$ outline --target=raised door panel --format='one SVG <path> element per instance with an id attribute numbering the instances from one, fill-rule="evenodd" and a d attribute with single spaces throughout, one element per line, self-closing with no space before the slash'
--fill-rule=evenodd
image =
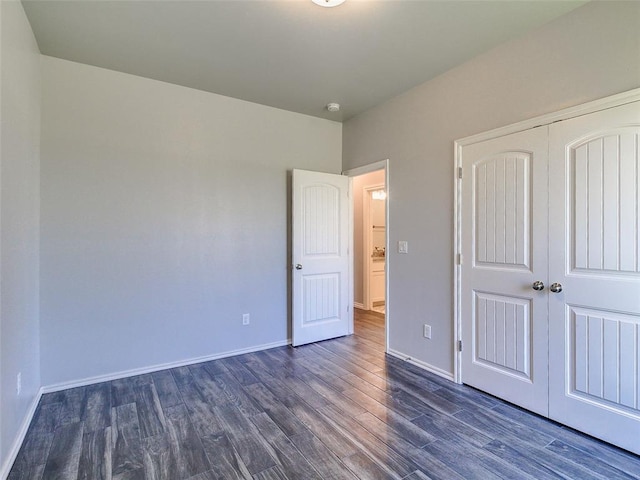
<path id="1" fill-rule="evenodd" d="M 531 383 L 531 362 L 532 324 L 530 300 L 485 293 L 475 292 L 474 323 L 474 362 L 480 363 L 509 375 L 517 376 Z"/>
<path id="2" fill-rule="evenodd" d="M 568 148 L 571 227 L 571 265 L 573 273 L 594 274 L 637 274 L 640 270 L 640 251 L 638 233 L 640 218 L 637 206 L 640 195 L 640 181 L 638 159 L 638 127 L 626 127 L 583 140 Z"/>
<path id="3" fill-rule="evenodd" d="M 303 328 L 312 325 L 316 326 L 322 322 L 331 322 L 339 320 L 340 306 L 341 279 L 339 274 L 333 273 L 326 274 L 303 275 L 303 293 L 305 309 L 303 313 L 302 324 Z"/>
<path id="4" fill-rule="evenodd" d="M 477 267 L 488 267 L 530 269 L 531 261 L 530 239 L 531 219 L 530 211 L 531 183 L 531 152 L 504 152 L 481 160 L 473 165 L 474 201 L 474 221 L 475 227 L 474 244 L 474 258 Z"/>
<path id="5" fill-rule="evenodd" d="M 304 204 L 303 217 L 303 247 L 304 257 L 334 256 L 339 255 L 341 237 L 340 226 L 341 207 L 339 189 L 333 185 L 321 184 L 315 184 L 303 187 Z"/>
<path id="6" fill-rule="evenodd" d="M 640 380 L 638 376 L 640 365 L 640 352 L 637 339 L 640 332 L 640 317 L 577 307 L 569 307 L 569 377 L 574 380 L 568 386 L 569 394 L 600 405 L 604 408 L 612 409 L 632 415 L 640 415 Z"/>

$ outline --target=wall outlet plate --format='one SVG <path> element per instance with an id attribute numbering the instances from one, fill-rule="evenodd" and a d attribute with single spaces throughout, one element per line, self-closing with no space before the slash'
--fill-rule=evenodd
<path id="1" fill-rule="evenodd" d="M 398 253 L 403 254 L 407 254 L 408 252 L 408 241 L 398 241 Z"/>
<path id="2" fill-rule="evenodd" d="M 247 313 L 242 315 L 242 324 L 245 325 L 249 325 L 250 323 L 250 314 Z"/>

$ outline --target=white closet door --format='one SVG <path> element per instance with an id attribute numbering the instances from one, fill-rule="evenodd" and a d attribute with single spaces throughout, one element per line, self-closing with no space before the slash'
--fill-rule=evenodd
<path id="1" fill-rule="evenodd" d="M 550 324 L 550 418 L 640 454 L 640 166 L 639 153 L 640 131 L 640 101 L 554 124 L 550 128 L 550 281 L 562 286 L 562 292 L 549 292 Z"/>
<path id="2" fill-rule="evenodd" d="M 463 147 L 462 216 L 461 318 L 464 347 L 462 354 L 462 382 L 473 386 L 540 414 L 548 415 L 548 371 L 547 331 L 548 297 L 546 290 L 533 290 L 534 281 L 547 283 L 547 144 L 548 130 L 546 126 Z"/>

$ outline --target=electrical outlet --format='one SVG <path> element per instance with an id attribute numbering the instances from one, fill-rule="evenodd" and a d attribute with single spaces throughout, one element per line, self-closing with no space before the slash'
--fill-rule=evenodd
<path id="1" fill-rule="evenodd" d="M 431 326 L 427 324 L 426 323 L 423 327 L 423 336 L 428 339 L 431 339 Z"/>
<path id="2" fill-rule="evenodd" d="M 242 315 L 242 324 L 245 325 L 249 325 L 250 323 L 250 314 L 247 313 Z"/>
<path id="3" fill-rule="evenodd" d="M 407 254 L 408 252 L 408 241 L 398 241 L 398 253 L 403 254 Z"/>
<path id="4" fill-rule="evenodd" d="M 20 371 L 17 375 L 16 380 L 16 392 L 18 396 L 21 394 L 22 384 L 21 377 L 21 373 Z"/>

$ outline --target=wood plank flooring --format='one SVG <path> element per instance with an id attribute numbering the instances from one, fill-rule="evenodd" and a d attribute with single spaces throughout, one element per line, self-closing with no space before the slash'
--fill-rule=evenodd
<path id="1" fill-rule="evenodd" d="M 279 480 L 380 479 L 422 480 L 427 479 L 640 479 L 640 458 L 515 407 L 466 386 L 457 385 L 383 353 L 384 335 L 382 315 L 357 311 L 355 335 L 296 348 L 283 347 L 44 395 L 8 480 L 93 479 L 188 480 L 241 479 Z"/>

